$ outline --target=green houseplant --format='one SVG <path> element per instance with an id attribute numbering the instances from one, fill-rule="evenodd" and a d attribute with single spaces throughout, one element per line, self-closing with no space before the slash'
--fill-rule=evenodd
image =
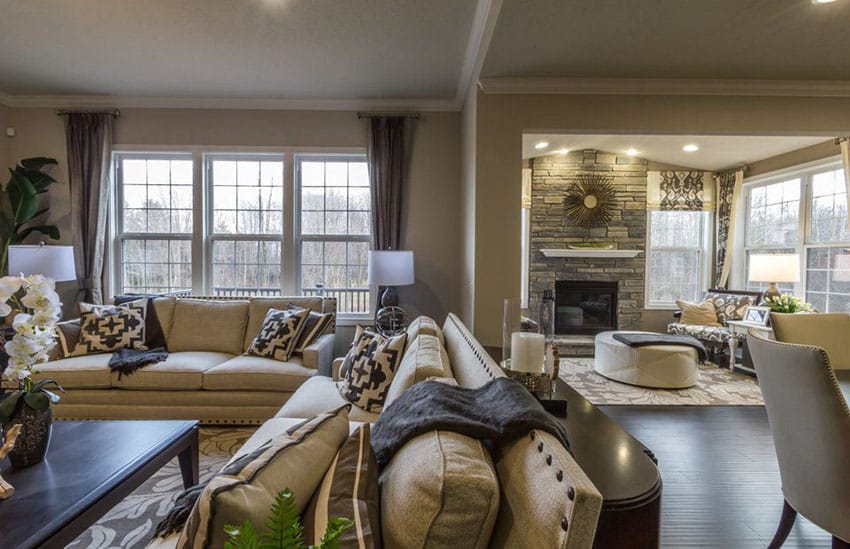
<path id="1" fill-rule="evenodd" d="M 56 180 L 44 170 L 57 164 L 56 159 L 44 157 L 35 157 L 22 160 L 14 169 L 10 169 L 10 180 L 0 193 L 0 270 L 5 273 L 7 269 L 8 247 L 21 242 L 32 233 L 41 233 L 54 240 L 60 239 L 60 231 L 56 226 L 36 222 L 36 219 L 47 213 L 50 207 L 41 207 L 41 197 Z"/>
<path id="2" fill-rule="evenodd" d="M 229 538 L 225 543 L 225 549 L 339 549 L 339 537 L 344 530 L 352 526 L 352 522 L 346 518 L 335 518 L 330 520 L 319 545 L 307 547 L 304 542 L 303 529 L 292 491 L 287 488 L 277 494 L 271 508 L 271 512 L 266 524 L 267 531 L 258 535 L 255 526 L 247 519 L 241 526 L 227 525 L 224 528 Z"/>

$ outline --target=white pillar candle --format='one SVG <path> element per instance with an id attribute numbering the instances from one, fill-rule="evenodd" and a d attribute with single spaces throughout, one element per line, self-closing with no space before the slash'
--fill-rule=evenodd
<path id="1" fill-rule="evenodd" d="M 517 371 L 535 373 L 542 373 L 544 365 L 545 338 L 543 334 L 524 332 L 514 332 L 511 337 L 511 369 Z"/>

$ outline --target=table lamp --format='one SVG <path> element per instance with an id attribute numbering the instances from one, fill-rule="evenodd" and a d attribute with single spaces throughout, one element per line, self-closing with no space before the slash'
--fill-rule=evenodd
<path id="1" fill-rule="evenodd" d="M 73 248 L 72 246 L 49 245 L 42 243 L 35 245 L 9 245 L 8 250 L 8 272 L 13 276 L 21 274 L 26 275 L 39 274 L 56 281 L 65 281 L 76 280 L 76 275 Z"/>
<path id="2" fill-rule="evenodd" d="M 800 270 L 799 258 L 798 254 L 754 254 L 750 255 L 748 279 L 753 282 L 767 282 L 770 286 L 764 291 L 763 299 L 778 297 L 781 293 L 775 284 L 779 282 L 794 283 L 800 281 L 799 268 Z"/>
<path id="3" fill-rule="evenodd" d="M 393 332 L 404 327 L 406 317 L 404 311 L 398 305 L 399 301 L 395 286 L 413 285 L 415 280 L 414 271 L 414 256 L 412 251 L 396 250 L 388 251 L 369 251 L 368 258 L 368 281 L 370 285 L 383 286 L 385 288 L 380 298 L 380 308 L 376 313 L 376 324 L 380 331 L 382 323 L 379 319 L 386 317 L 391 326 L 386 329 L 387 332 Z"/>

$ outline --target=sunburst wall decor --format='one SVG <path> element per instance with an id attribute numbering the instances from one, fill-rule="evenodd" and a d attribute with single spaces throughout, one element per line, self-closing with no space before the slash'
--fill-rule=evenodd
<path id="1" fill-rule="evenodd" d="M 577 225 L 587 228 L 597 225 L 607 226 L 616 210 L 615 204 L 616 192 L 612 183 L 613 178 L 597 174 L 578 174 L 567 191 L 563 203 L 566 216 Z"/>

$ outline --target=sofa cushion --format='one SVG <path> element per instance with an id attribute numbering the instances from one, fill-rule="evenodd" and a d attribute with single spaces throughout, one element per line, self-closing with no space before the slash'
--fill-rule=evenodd
<path id="1" fill-rule="evenodd" d="M 436 321 L 432 318 L 424 315 L 421 315 L 412 321 L 408 326 L 406 331 L 408 336 L 407 345 L 409 346 L 415 341 L 419 334 L 426 334 L 437 337 L 440 341 L 441 345 L 445 346 L 445 340 L 443 332 Z"/>
<path id="2" fill-rule="evenodd" d="M 198 351 L 194 352 L 180 352 L 170 353 L 165 361 L 148 365 L 136 371 L 132 374 L 120 376 L 118 372 L 111 372 L 111 383 L 114 388 L 148 390 L 152 389 L 161 390 L 198 390 L 203 388 L 203 375 L 205 371 L 232 358 L 231 354 L 212 352 Z"/>
<path id="3" fill-rule="evenodd" d="M 296 307 L 284 310 L 272 308 L 269 309 L 263 324 L 249 346 L 247 353 L 251 355 L 269 358 L 282 361 L 288 360 L 293 352 L 306 323 L 310 310 Z"/>
<path id="4" fill-rule="evenodd" d="M 94 354 L 90 355 L 70 357 L 45 363 L 38 365 L 39 374 L 35 375 L 35 379 L 52 378 L 56 380 L 58 384 L 64 388 L 81 389 L 98 389 L 111 387 L 111 381 L 110 370 L 108 364 L 112 354 Z"/>
<path id="5" fill-rule="evenodd" d="M 242 355 L 230 359 L 203 372 L 203 386 L 204 390 L 223 391 L 237 390 L 242 391 L 271 391 L 294 392 L 307 380 L 315 374 L 315 370 L 304 367 L 298 357 L 291 357 L 289 361 L 283 362 L 272 359 L 247 355 Z"/>
<path id="6" fill-rule="evenodd" d="M 247 351 L 254 337 L 259 331 L 265 319 L 267 313 L 270 308 L 284 310 L 288 308 L 290 304 L 303 308 L 319 312 L 323 312 L 323 298 L 318 296 L 305 296 L 301 297 L 255 297 L 250 299 L 248 303 L 248 313 L 247 328 L 243 343 L 243 350 Z"/>
<path id="7" fill-rule="evenodd" d="M 284 418 L 308 418 L 348 403 L 340 394 L 338 383 L 328 377 L 322 376 L 314 376 L 306 381 L 286 402 L 275 417 Z M 379 414 L 366 411 L 353 405 L 348 415 L 352 421 L 373 422 L 377 420 Z"/>
<path id="8" fill-rule="evenodd" d="M 432 431 L 410 440 L 397 452 L 381 473 L 381 524 L 384 546 L 395 548 L 452 547 L 487 548 L 499 509 L 500 486 L 492 459 L 482 442 L 460 434 L 446 431 Z"/>
<path id="9" fill-rule="evenodd" d="M 295 431 L 305 423 L 304 418 L 284 418 L 274 417 L 263 422 L 245 443 L 237 449 L 235 453 L 228 462 L 228 465 L 242 456 L 252 452 L 261 446 L 274 439 L 282 435 Z M 364 423 L 351 420 L 349 422 L 349 435 L 353 434 Z"/>
<path id="10" fill-rule="evenodd" d="M 138 350 L 146 350 L 145 337 L 146 312 L 148 302 L 146 298 L 116 306 L 109 305 L 103 306 L 84 303 L 79 303 L 80 313 L 80 327 L 79 338 L 72 352 L 74 356 L 97 353 L 104 353 L 126 348 Z"/>
<path id="11" fill-rule="evenodd" d="M 299 514 L 303 511 L 340 447 L 348 436 L 347 405 L 315 418 L 231 462 L 210 480 L 196 502 L 180 537 L 178 547 L 222 547 L 227 537 L 224 531 L 225 525 L 240 525 L 247 520 L 260 527 L 266 523 L 273 502 L 280 491 L 290 489 Z"/>
<path id="12" fill-rule="evenodd" d="M 180 299 L 176 302 L 171 328 L 167 338 L 169 352 L 200 351 L 227 353 L 233 355 L 241 354 L 243 350 L 242 346 L 248 317 L 248 303 L 244 301 L 222 301 L 186 299 Z"/>
<path id="13" fill-rule="evenodd" d="M 321 484 L 312 497 L 303 516 L 305 542 L 311 546 L 318 546 L 331 519 L 346 518 L 352 522 L 352 526 L 343 531 L 338 539 L 341 547 L 381 547 L 380 520 L 380 493 L 378 483 L 379 471 L 377 461 L 370 442 L 370 424 L 364 424 L 350 436 L 342 446 L 325 474 Z"/>
<path id="14" fill-rule="evenodd" d="M 409 345 L 396 372 L 387 394 L 385 406 L 389 406 L 405 391 L 415 384 L 433 377 L 439 378 L 451 377 L 451 370 L 447 353 L 436 336 L 421 333 L 413 343 Z"/>
<path id="15" fill-rule="evenodd" d="M 711 326 L 695 325 L 679 323 L 668 324 L 668 334 L 689 335 L 703 341 L 714 342 L 723 344 L 727 344 L 732 334 L 728 328 L 720 326 Z M 739 340 L 742 339 L 742 335 L 736 334 Z"/>
<path id="16" fill-rule="evenodd" d="M 718 321 L 716 308 L 713 301 L 708 300 L 696 303 L 680 300 L 676 300 L 676 304 L 682 311 L 680 322 L 685 324 L 711 326 L 722 326 Z"/>
<path id="17" fill-rule="evenodd" d="M 407 334 L 405 333 L 388 338 L 365 330 L 349 352 L 351 364 L 339 388 L 344 399 L 370 412 L 380 412 L 384 405 L 387 393 L 402 359 L 406 342 Z"/>
<path id="18" fill-rule="evenodd" d="M 153 300 L 153 305 L 156 310 L 157 317 L 164 336 L 167 342 L 173 322 L 174 313 L 178 299 L 174 297 L 155 297 Z"/>

